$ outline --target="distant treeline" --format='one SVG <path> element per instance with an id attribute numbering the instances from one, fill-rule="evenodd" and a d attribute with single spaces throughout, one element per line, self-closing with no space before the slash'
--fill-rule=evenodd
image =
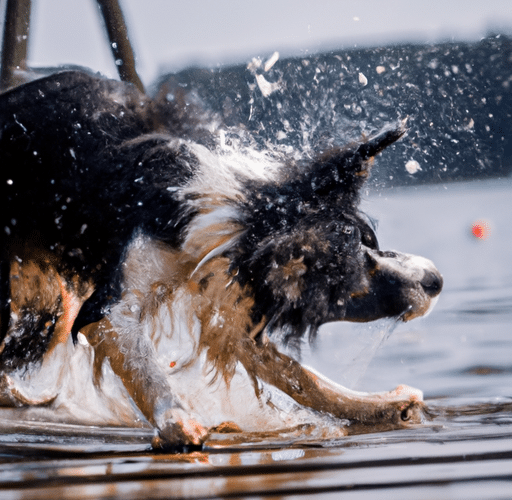
<path id="1" fill-rule="evenodd" d="M 357 48 L 287 59 L 268 58 L 245 65 L 207 69 L 193 68 L 162 78 L 159 83 L 160 95 L 171 101 L 179 96 L 192 105 L 199 103 L 218 115 L 227 127 L 243 128 L 261 147 L 272 143 L 282 148 L 289 146 L 307 155 L 325 148 L 359 139 L 407 117 L 409 132 L 407 137 L 379 158 L 373 173 L 373 182 L 380 185 L 440 182 L 511 175 L 512 167 L 512 39 L 502 35 L 486 38 L 474 43 L 445 43 L 433 45 L 402 45 L 373 48 Z"/>

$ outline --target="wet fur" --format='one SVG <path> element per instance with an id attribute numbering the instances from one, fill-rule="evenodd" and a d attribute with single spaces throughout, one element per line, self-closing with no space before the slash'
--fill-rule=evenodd
<path id="1" fill-rule="evenodd" d="M 186 404 L 173 390 L 173 370 L 185 371 L 202 356 L 213 381 L 221 378 L 228 391 L 232 380 L 241 370 L 250 378 L 256 398 L 261 392 L 261 384 L 269 384 L 293 399 L 299 406 L 359 425 L 386 425 L 398 428 L 419 415 L 421 393 L 404 386 L 387 394 L 363 394 L 345 390 L 278 351 L 273 341 L 296 343 L 307 334 L 312 338 L 321 324 L 335 320 L 369 321 L 386 316 L 408 320 L 426 313 L 441 289 L 442 279 L 432 263 L 422 258 L 380 250 L 372 226 L 358 208 L 360 189 L 368 176 L 373 157 L 404 134 L 403 128 L 390 129 L 363 143 L 321 153 L 316 160 L 276 166 L 271 160 L 263 174 L 227 167 L 221 153 L 204 147 L 204 129 L 195 137 L 192 128 L 172 126 L 180 112 L 166 102 L 152 101 L 128 85 L 76 72 L 63 72 L 31 83 L 0 96 L 0 160 L 3 170 L 0 193 L 8 208 L 2 212 L 1 259 L 1 329 L 0 366 L 8 380 L 11 372 L 36 369 L 70 333 L 76 341 L 79 331 L 94 348 L 94 378 L 101 385 L 102 367 L 106 359 L 144 416 L 159 429 L 163 443 L 199 443 L 208 432 L 199 415 L 191 418 Z M 190 331 L 194 353 L 183 361 L 157 347 L 179 327 Z M 12 391 L 5 382 L 1 401 L 28 405 L 32 400 Z M 163 327 L 163 316 L 171 318 L 170 326 Z"/>

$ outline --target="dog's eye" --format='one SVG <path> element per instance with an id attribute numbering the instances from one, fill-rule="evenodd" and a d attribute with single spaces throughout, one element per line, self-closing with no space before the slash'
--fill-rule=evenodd
<path id="1" fill-rule="evenodd" d="M 361 228 L 361 242 L 367 247 L 374 250 L 378 250 L 378 243 L 377 238 L 373 230 L 368 226 L 366 227 Z"/>

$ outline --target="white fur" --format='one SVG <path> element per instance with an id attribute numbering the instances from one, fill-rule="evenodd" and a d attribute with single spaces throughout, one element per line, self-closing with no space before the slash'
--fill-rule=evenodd
<path id="1" fill-rule="evenodd" d="M 223 196 L 230 198 L 244 197 L 242 180 L 268 181 L 277 178 L 283 162 L 273 157 L 267 152 L 262 152 L 252 149 L 241 150 L 227 147 L 214 152 L 203 146 L 193 143 L 188 143 L 188 147 L 199 160 L 200 169 L 182 192 L 197 194 L 197 193 L 212 194 L 216 197 Z"/>

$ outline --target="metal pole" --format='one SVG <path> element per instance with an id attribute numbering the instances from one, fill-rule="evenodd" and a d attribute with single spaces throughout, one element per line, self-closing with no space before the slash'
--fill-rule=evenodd
<path id="1" fill-rule="evenodd" d="M 15 69 L 26 69 L 26 63 L 28 47 L 28 39 L 30 20 L 31 0 L 8 0 L 6 9 L 2 47 L 0 83 L 0 89 L 3 91 L 16 84 Z"/>
<path id="2" fill-rule="evenodd" d="M 118 0 L 97 0 L 101 12 L 104 19 L 106 28 L 114 58 L 121 80 L 133 83 L 138 89 L 144 92 L 144 87 L 136 71 L 134 54 L 129 40 L 127 28 Z"/>

